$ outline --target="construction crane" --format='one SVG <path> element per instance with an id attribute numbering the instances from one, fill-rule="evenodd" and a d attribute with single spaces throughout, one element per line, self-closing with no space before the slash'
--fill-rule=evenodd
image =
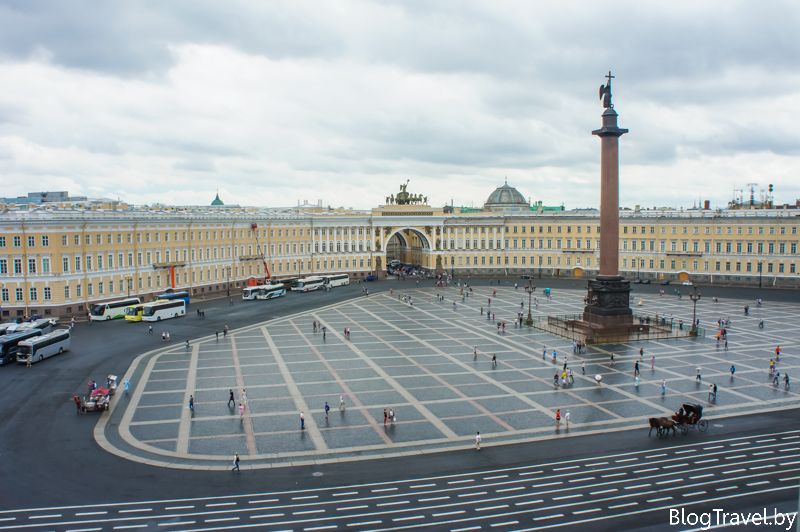
<path id="1" fill-rule="evenodd" d="M 254 236 L 256 243 L 257 252 L 263 264 L 265 275 L 264 284 L 267 284 L 271 277 L 267 261 L 266 260 L 264 251 L 260 244 L 258 233 L 258 226 L 255 222 L 251 224 L 250 228 Z"/>

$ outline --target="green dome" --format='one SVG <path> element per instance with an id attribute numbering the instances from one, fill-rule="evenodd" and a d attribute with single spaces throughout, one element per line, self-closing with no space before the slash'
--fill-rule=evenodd
<path id="1" fill-rule="evenodd" d="M 219 194 L 217 193 L 214 199 L 211 203 L 211 206 L 222 206 L 224 205 L 223 201 L 219 198 Z"/>

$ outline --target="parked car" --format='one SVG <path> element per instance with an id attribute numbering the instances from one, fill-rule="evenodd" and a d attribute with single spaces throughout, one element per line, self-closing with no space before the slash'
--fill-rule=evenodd
<path id="1" fill-rule="evenodd" d="M 664 285 L 670 285 L 670 280 L 664 280 L 659 284 Z"/>
<path id="2" fill-rule="evenodd" d="M 649 279 L 643 279 L 641 280 L 642 284 L 651 284 L 651 280 Z"/>
<path id="3" fill-rule="evenodd" d="M 694 284 L 690 281 L 683 281 L 681 284 L 684 286 L 691 286 Z"/>

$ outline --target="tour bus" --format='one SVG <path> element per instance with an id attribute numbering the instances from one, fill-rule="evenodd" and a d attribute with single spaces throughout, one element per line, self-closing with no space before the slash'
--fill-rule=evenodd
<path id="1" fill-rule="evenodd" d="M 257 285 L 255 286 L 248 286 L 243 288 L 242 297 L 243 300 L 248 300 L 248 301 L 257 299 L 257 296 L 260 290 L 264 289 L 268 287 L 268 285 Z"/>
<path id="2" fill-rule="evenodd" d="M 142 303 L 138 297 L 136 298 L 130 298 L 106 303 L 96 304 L 92 306 L 90 313 L 90 319 L 94 321 L 102 321 L 125 317 L 125 307 Z"/>
<path id="3" fill-rule="evenodd" d="M 267 300 L 283 296 L 286 294 L 286 288 L 281 284 L 272 284 L 263 287 L 256 295 L 256 299 L 263 300 Z"/>
<path id="4" fill-rule="evenodd" d="M 349 285 L 350 281 L 348 274 L 338 274 L 332 275 L 324 276 L 325 282 L 325 287 L 329 287 L 331 288 L 339 286 Z"/>
<path id="5" fill-rule="evenodd" d="M 59 329 L 44 335 L 19 342 L 17 356 L 17 363 L 24 364 L 37 362 L 56 354 L 60 354 L 69 349 L 70 345 L 70 329 Z"/>
<path id="6" fill-rule="evenodd" d="M 157 295 L 156 298 L 158 300 L 171 300 L 180 299 L 184 300 L 186 305 L 188 306 L 190 302 L 190 294 L 186 291 L 169 291 L 169 290 L 164 293 Z"/>
<path id="7" fill-rule="evenodd" d="M 300 279 L 299 277 L 290 277 L 286 278 L 282 278 L 280 279 L 272 278 L 267 281 L 268 286 L 272 286 L 279 285 L 284 287 L 285 289 L 290 290 L 294 282 Z"/>
<path id="8" fill-rule="evenodd" d="M 179 298 L 173 300 L 157 301 L 143 305 L 142 321 L 160 321 L 166 319 L 184 316 L 186 312 L 186 304 L 184 300 Z"/>
<path id="9" fill-rule="evenodd" d="M 137 303 L 129 306 L 125 308 L 125 315 L 124 317 L 126 321 L 134 322 L 138 322 L 142 321 L 142 317 L 143 309 L 145 305 L 144 303 Z"/>
<path id="10" fill-rule="evenodd" d="M 42 334 L 50 332 L 57 323 L 57 318 L 41 318 L 35 320 L 16 323 L 9 326 L 6 330 L 6 334 L 31 330 L 39 330 Z"/>
<path id="11" fill-rule="evenodd" d="M 303 278 L 297 280 L 292 283 L 291 288 L 292 291 L 297 291 L 306 292 L 316 290 L 323 288 L 325 280 L 323 277 L 315 276 L 311 276 Z"/>
<path id="12" fill-rule="evenodd" d="M 19 342 L 38 336 L 42 336 L 42 331 L 37 329 L 29 329 L 24 331 L 0 336 L 0 365 L 4 365 L 15 362 L 16 358 Z"/>

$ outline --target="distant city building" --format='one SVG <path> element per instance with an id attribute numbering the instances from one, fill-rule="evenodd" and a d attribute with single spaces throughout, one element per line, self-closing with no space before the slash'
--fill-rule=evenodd
<path id="1" fill-rule="evenodd" d="M 14 198 L 0 198 L 0 203 L 4 204 L 13 205 L 40 204 L 47 203 L 86 202 L 88 197 L 81 196 L 70 197 L 67 191 L 48 191 L 46 192 L 30 192 L 25 196 L 21 196 Z"/>
<path id="2" fill-rule="evenodd" d="M 367 210 L 323 207 L 321 202 L 282 208 L 243 207 L 232 205 L 194 206 L 132 206 L 113 200 L 91 200 L 75 203 L 63 192 L 58 203 L 47 202 L 0 211 L 0 302 L 3 318 L 27 315 L 83 315 L 92 303 L 136 295 L 151 298 L 169 288 L 186 289 L 195 294 L 223 292 L 263 280 L 265 261 L 273 277 L 283 278 L 315 274 L 346 273 L 357 279 L 372 274 L 382 275 L 389 261 L 396 259 L 432 272 L 446 272 L 457 277 L 487 276 L 519 279 L 520 275 L 579 278 L 595 275 L 598 267 L 599 213 L 596 209 L 567 210 L 530 203 L 514 188 L 505 183 L 490 194 L 482 209 L 461 207 L 431 207 L 425 196 L 405 191 L 388 196 L 386 204 Z M 629 278 L 798 287 L 798 234 L 800 210 L 792 206 L 757 209 L 620 209 L 620 272 Z"/>

